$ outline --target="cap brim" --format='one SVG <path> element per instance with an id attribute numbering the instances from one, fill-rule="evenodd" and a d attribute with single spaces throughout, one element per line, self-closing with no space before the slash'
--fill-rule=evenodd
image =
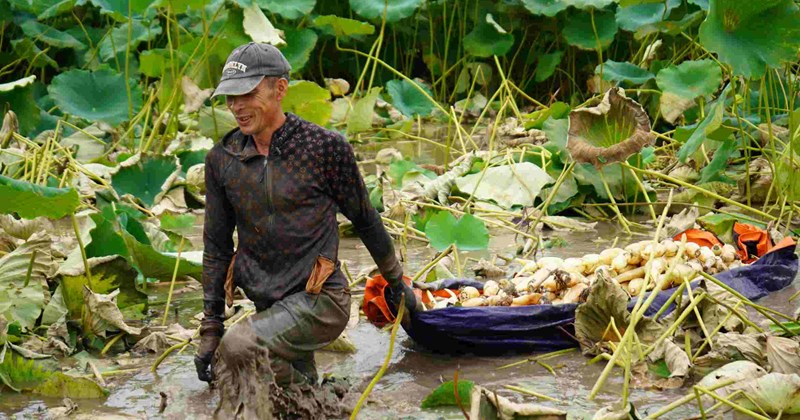
<path id="1" fill-rule="evenodd" d="M 251 92 L 264 78 L 263 74 L 257 76 L 242 78 L 229 79 L 221 81 L 211 96 L 214 97 L 221 95 L 242 95 Z"/>

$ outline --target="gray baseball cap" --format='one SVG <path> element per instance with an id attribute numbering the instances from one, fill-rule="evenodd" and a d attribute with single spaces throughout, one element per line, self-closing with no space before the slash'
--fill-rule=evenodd
<path id="1" fill-rule="evenodd" d="M 269 44 L 251 42 L 234 49 L 227 59 L 222 74 L 220 81 L 212 96 L 225 95 L 241 95 L 252 91 L 264 77 L 271 76 L 288 78 L 291 66 L 279 49 Z"/>

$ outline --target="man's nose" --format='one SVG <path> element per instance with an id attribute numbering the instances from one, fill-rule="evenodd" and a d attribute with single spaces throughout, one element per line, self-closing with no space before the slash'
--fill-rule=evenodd
<path id="1" fill-rule="evenodd" d="M 237 96 L 230 96 L 228 101 L 229 107 L 232 111 L 236 111 L 242 108 L 243 105 L 243 101 Z"/>

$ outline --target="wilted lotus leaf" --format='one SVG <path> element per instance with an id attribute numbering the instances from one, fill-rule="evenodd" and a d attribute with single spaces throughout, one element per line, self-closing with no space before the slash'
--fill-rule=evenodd
<path id="1" fill-rule="evenodd" d="M 567 148 L 572 158 L 576 161 L 582 163 L 590 163 L 597 167 L 601 167 L 609 163 L 621 162 L 653 142 L 649 117 L 638 103 L 626 97 L 623 90 L 619 88 L 613 88 L 608 90 L 600 103 L 593 107 L 584 108 L 573 110 L 570 114 L 570 124 Z"/>
<path id="2" fill-rule="evenodd" d="M 714 392 L 721 397 L 725 397 L 738 389 L 737 383 L 764 376 L 767 373 L 765 369 L 750 361 L 741 360 L 729 363 L 713 371 L 705 376 L 696 386 L 706 389 L 717 386 L 728 381 L 732 381 L 732 384 L 717 388 Z M 704 396 L 702 399 L 704 405 L 713 404 L 714 400 L 710 397 Z"/>
<path id="3" fill-rule="evenodd" d="M 94 293 L 88 286 L 84 286 L 84 310 L 83 315 L 84 331 L 90 331 L 97 336 L 106 337 L 106 330 L 113 329 L 120 330 L 133 335 L 137 335 L 141 334 L 141 329 L 129 326 L 125 322 L 122 314 L 116 303 L 116 298 L 119 293 L 119 288 L 111 293 L 106 295 Z"/>
<path id="4" fill-rule="evenodd" d="M 800 373 L 800 343 L 788 338 L 780 337 L 775 337 L 769 336 L 766 341 L 766 356 L 773 372 L 788 374 L 795 374 Z"/>
<path id="5" fill-rule="evenodd" d="M 735 401 L 746 408 L 753 410 L 762 410 L 768 414 L 791 414 L 800 414 L 800 375 L 794 374 L 786 374 L 774 372 L 748 381 L 735 388 L 742 391 L 748 398 L 741 397 Z"/>
<path id="6" fill-rule="evenodd" d="M 141 353 L 161 353 L 172 345 L 171 344 L 167 336 L 164 332 L 154 331 L 144 338 L 138 341 L 133 348 L 133 351 Z"/>
<path id="7" fill-rule="evenodd" d="M 184 75 L 181 80 L 181 86 L 184 96 L 184 113 L 193 113 L 198 111 L 202 106 L 206 99 L 210 97 L 214 90 L 210 88 L 206 89 L 200 89 L 198 85 L 190 78 Z"/>

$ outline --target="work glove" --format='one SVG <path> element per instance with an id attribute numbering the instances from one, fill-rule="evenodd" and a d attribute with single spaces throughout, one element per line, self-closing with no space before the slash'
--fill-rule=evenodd
<path id="1" fill-rule="evenodd" d="M 200 327 L 200 343 L 199 348 L 194 358 L 194 362 L 199 380 L 211 383 L 214 380 L 212 360 L 215 352 L 220 343 L 224 330 L 224 326 L 220 321 L 212 320 L 203 320 L 204 324 Z"/>
<path id="2" fill-rule="evenodd" d="M 385 299 L 391 312 L 396 316 L 398 313 L 402 297 L 405 296 L 405 303 L 406 310 L 404 318 L 401 322 L 405 325 L 408 320 L 411 313 L 421 309 L 412 288 L 400 279 L 395 281 L 389 282 L 389 286 L 385 290 Z"/>

